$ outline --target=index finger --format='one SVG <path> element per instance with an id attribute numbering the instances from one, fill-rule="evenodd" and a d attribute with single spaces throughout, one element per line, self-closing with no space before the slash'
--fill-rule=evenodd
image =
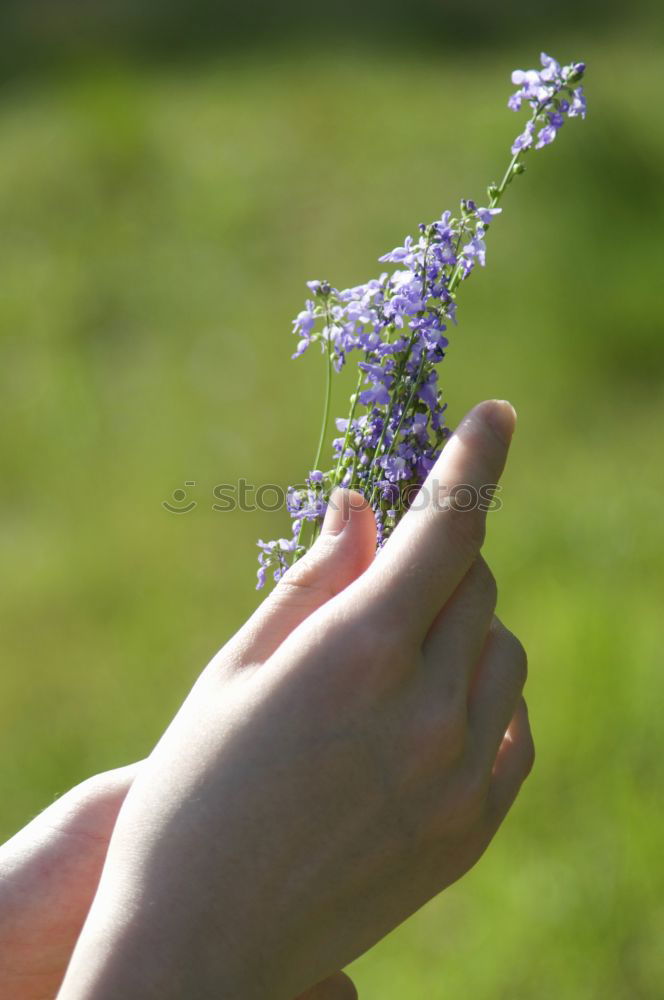
<path id="1" fill-rule="evenodd" d="M 484 539 L 486 514 L 492 490 L 496 486 L 505 465 L 516 417 L 513 407 L 505 401 L 493 400 L 479 404 L 468 413 L 451 437 L 413 504 L 362 579 L 362 588 L 367 587 L 370 608 L 385 622 L 394 622 L 418 639 L 423 639 L 434 619 L 476 559 Z"/>

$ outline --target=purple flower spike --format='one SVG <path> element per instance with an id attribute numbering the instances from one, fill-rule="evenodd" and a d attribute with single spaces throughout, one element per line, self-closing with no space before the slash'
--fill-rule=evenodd
<path id="1" fill-rule="evenodd" d="M 507 100 L 511 110 L 519 110 L 527 100 L 534 114 L 523 131 L 512 144 L 512 153 L 516 155 L 533 147 L 539 149 L 554 142 L 557 130 L 563 125 L 565 117 L 585 117 L 586 107 L 582 86 L 572 86 L 578 83 L 585 73 L 585 64 L 578 62 L 563 66 L 546 53 L 541 53 L 542 70 L 514 71 L 511 81 L 520 88 Z M 534 144 L 534 132 L 538 125 L 537 140 Z"/>
<path id="2" fill-rule="evenodd" d="M 420 223 L 418 233 L 378 259 L 395 267 L 364 283 L 340 290 L 323 281 L 307 282 L 311 297 L 292 323 L 298 342 L 294 357 L 301 357 L 314 342 L 319 344 L 326 362 L 328 390 L 333 373 L 357 356 L 357 387 L 351 398 L 349 416 L 335 419 L 331 467 L 321 466 L 322 445 L 327 437 L 330 396 L 326 393 L 323 425 L 318 452 L 303 486 L 288 489 L 286 504 L 291 520 L 291 537 L 259 543 L 258 589 L 271 577 L 277 581 L 317 538 L 332 490 L 339 485 L 361 491 L 372 507 L 375 515 L 378 547 L 383 545 L 431 471 L 450 433 L 446 425 L 446 412 L 437 372 L 448 346 L 447 330 L 457 322 L 457 290 L 478 266 L 486 265 L 486 230 L 503 209 L 497 206 L 511 180 L 524 170 L 523 160 L 531 151 L 552 144 L 567 118 L 586 117 L 586 101 L 581 84 L 586 64 L 576 62 L 563 66 L 546 52 L 540 55 L 541 68 L 514 71 L 511 78 L 516 90 L 509 98 L 508 107 L 515 112 L 529 107 L 531 114 L 511 147 L 512 159 L 501 182 L 488 187 L 489 204 L 482 208 L 472 199 L 464 199 L 457 214 L 447 211 L 431 224 Z"/>

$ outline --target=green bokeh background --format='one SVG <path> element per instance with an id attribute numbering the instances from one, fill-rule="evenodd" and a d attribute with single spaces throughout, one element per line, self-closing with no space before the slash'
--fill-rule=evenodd
<path id="1" fill-rule="evenodd" d="M 474 871 L 356 963 L 352 971 L 362 997 L 384 1000 L 656 998 L 664 995 L 662 641 L 664 345 L 662 315 L 664 149 L 662 21 L 655 7 L 606 8 L 606 18 L 542 13 L 514 32 L 476 33 L 457 23 L 442 42 L 351 29 L 326 41 L 320 26 L 257 41 L 207 37 L 205 45 L 149 47 L 130 23 L 105 48 L 92 33 L 70 51 L 48 50 L 49 26 L 37 14 L 18 28 L 0 95 L 0 299 L 2 435 L 0 758 L 1 834 L 7 836 L 61 792 L 87 775 L 147 754 L 202 666 L 254 607 L 255 538 L 283 533 L 283 514 L 214 512 L 212 490 L 220 482 L 296 482 L 312 461 L 324 378 L 316 355 L 292 364 L 290 324 L 312 276 L 346 286 L 378 272 L 377 256 L 462 196 L 478 197 L 500 175 L 519 122 L 505 107 L 512 67 L 534 65 L 540 48 L 588 62 L 589 119 L 567 124 L 555 145 L 532 158 L 490 234 L 489 266 L 461 290 L 460 317 L 441 375 L 453 424 L 481 397 L 508 397 L 521 415 L 499 511 L 490 520 L 487 552 L 500 586 L 499 613 L 530 651 L 529 701 L 538 750 L 537 767 L 491 851 Z M 196 510 L 175 516 L 160 505 L 187 482 Z M 336 409 L 346 411 L 340 382 Z"/>

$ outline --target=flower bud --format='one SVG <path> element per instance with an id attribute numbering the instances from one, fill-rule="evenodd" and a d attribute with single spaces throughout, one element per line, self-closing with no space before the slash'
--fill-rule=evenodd
<path id="1" fill-rule="evenodd" d="M 565 75 L 566 83 L 571 84 L 579 82 L 583 77 L 586 67 L 583 62 L 573 64 L 567 68 L 568 71 Z"/>
<path id="2" fill-rule="evenodd" d="M 332 289 L 328 281 L 323 281 L 313 280 L 306 283 L 314 295 L 325 297 L 329 295 Z"/>

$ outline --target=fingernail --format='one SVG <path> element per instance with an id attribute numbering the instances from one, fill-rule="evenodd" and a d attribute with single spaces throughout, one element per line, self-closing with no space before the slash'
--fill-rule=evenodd
<path id="1" fill-rule="evenodd" d="M 330 497 L 321 530 L 321 534 L 327 534 L 340 535 L 348 522 L 350 513 L 349 506 L 349 499 L 347 491 L 337 487 L 333 491 Z"/>
<path id="2" fill-rule="evenodd" d="M 516 411 L 509 401 L 496 399 L 491 401 L 484 409 L 483 416 L 501 440 L 508 444 L 512 438 L 515 428 L 517 417 Z"/>

